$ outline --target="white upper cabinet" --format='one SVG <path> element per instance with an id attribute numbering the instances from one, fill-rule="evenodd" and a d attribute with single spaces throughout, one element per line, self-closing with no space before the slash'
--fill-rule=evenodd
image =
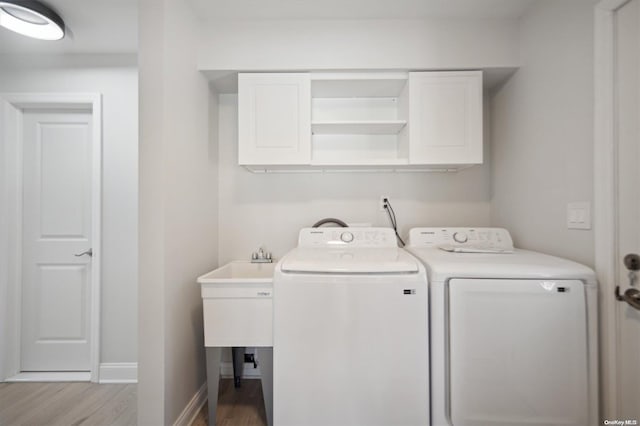
<path id="1" fill-rule="evenodd" d="M 308 73 L 255 73 L 245 74 L 241 73 L 238 77 L 239 165 L 309 165 L 311 156 L 311 101 L 310 78 Z"/>
<path id="2" fill-rule="evenodd" d="M 313 166 L 320 169 L 367 169 L 412 170 L 431 169 L 455 170 L 460 167 L 482 163 L 483 124 L 482 111 L 482 71 L 422 72 L 371 72 L 257 73 L 239 73 L 239 163 L 254 171 L 282 168 L 297 169 L 291 166 Z"/>
<path id="3" fill-rule="evenodd" d="M 458 72 L 412 72 L 409 77 L 410 93 L 409 112 L 410 110 L 409 157 L 411 164 L 435 165 L 482 164 L 483 121 L 482 116 L 482 71 L 460 71 Z"/>

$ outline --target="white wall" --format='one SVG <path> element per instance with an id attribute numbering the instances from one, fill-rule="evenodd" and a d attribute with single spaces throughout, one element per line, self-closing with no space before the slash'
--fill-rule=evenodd
<path id="1" fill-rule="evenodd" d="M 320 219 L 333 216 L 349 223 L 369 223 L 375 226 L 389 226 L 388 217 L 378 209 L 380 196 L 384 195 L 390 198 L 398 220 L 401 237 L 406 238 L 410 228 L 416 226 L 488 226 L 490 219 L 490 167 L 487 163 L 455 173 L 352 173 L 300 174 L 253 174 L 237 164 L 237 95 L 219 95 L 219 149 L 220 153 L 219 188 L 219 264 L 238 259 L 249 259 L 252 252 L 263 245 L 278 258 L 296 246 L 298 231 L 303 227 L 308 227 Z"/>
<path id="2" fill-rule="evenodd" d="M 102 94 L 103 114 L 103 187 L 102 266 L 101 347 L 100 362 L 105 363 L 135 363 L 137 359 L 137 225 L 138 205 L 137 192 L 138 130 L 137 93 L 138 75 L 135 56 L 21 57 L 4 55 L 0 63 L 0 92 L 98 92 Z"/>
<path id="3" fill-rule="evenodd" d="M 569 154 L 569 148 L 583 148 L 582 139 L 591 137 L 584 126 L 583 112 L 590 108 L 590 70 L 585 74 L 571 75 L 577 65 L 589 61 L 591 32 L 585 32 L 588 15 L 574 2 L 545 2 L 522 21 L 522 36 L 519 40 L 518 20 L 456 20 L 425 21 L 215 21 L 200 32 L 195 17 L 178 0 L 142 0 L 140 6 L 141 167 L 140 173 L 140 387 L 139 388 L 139 424 L 172 424 L 204 379 L 201 304 L 195 280 L 199 274 L 229 260 L 247 258 L 261 244 L 278 257 L 294 246 L 298 229 L 330 215 L 354 223 L 370 222 L 374 225 L 388 225 L 386 217 L 377 210 L 380 194 L 391 198 L 404 236 L 410 227 L 419 225 L 488 225 L 492 220 L 515 230 L 516 241 L 535 246 L 536 232 L 547 233 L 558 213 L 555 184 L 566 185 L 566 201 L 590 200 L 590 182 L 584 183 L 584 152 L 578 164 L 563 165 L 548 178 L 541 173 L 529 174 L 539 164 L 530 159 L 558 155 L 548 140 L 534 140 L 534 148 L 529 133 L 552 137 L 556 144 L 564 144 L 557 138 L 567 124 L 569 144 L 563 154 Z M 252 174 L 237 165 L 237 108 L 235 95 L 220 95 L 218 130 L 214 121 L 208 122 L 207 111 L 215 113 L 204 78 L 194 70 L 444 68 L 513 67 L 524 61 L 526 70 L 518 74 L 496 96 L 493 110 L 501 117 L 492 123 L 498 126 L 499 151 L 494 158 L 500 162 L 491 190 L 490 164 L 453 174 Z M 536 201 L 549 197 L 554 216 L 539 223 L 534 209 L 515 209 L 513 201 L 541 209 Z M 578 95 L 566 118 L 554 119 L 549 112 L 568 95 Z M 581 239 L 573 235 L 572 245 L 554 238 L 554 244 L 572 246 Z M 572 56 L 560 53 L 575 45 Z M 506 180 L 512 179 L 525 185 L 514 185 Z M 534 232 L 523 232 L 532 223 Z M 526 124 L 531 115 L 536 125 Z M 555 68 L 560 70 L 559 76 L 549 70 Z M 519 42 L 524 43 L 520 57 Z"/>
<path id="4" fill-rule="evenodd" d="M 255 70 L 338 69 L 449 69 L 516 66 L 518 62 L 517 19 L 432 19 L 428 20 L 262 20 L 226 20 L 209 22 L 203 32 L 199 55 L 200 70 Z"/>
<path id="5" fill-rule="evenodd" d="M 569 258 L 592 266 L 594 262 L 593 230 L 568 230 L 566 224 L 567 203 L 581 201 L 593 202 L 593 5 L 591 1 L 575 0 L 556 1 L 545 0 L 533 4 L 521 21 L 518 38 L 521 48 L 521 69 L 492 97 L 492 207 L 491 219 L 492 225 L 505 227 L 511 231 L 516 245 Z"/>
<path id="6" fill-rule="evenodd" d="M 217 136 L 216 120 L 210 120 L 209 111 L 216 113 L 215 97 L 210 96 L 207 80 L 198 72 L 196 63 L 197 21 L 181 0 L 141 0 L 140 5 L 140 130 L 140 298 L 138 424 L 143 425 L 173 424 L 205 381 L 204 347 L 202 323 L 202 303 L 196 278 L 217 266 L 217 202 Z"/>
<path id="7" fill-rule="evenodd" d="M 377 174 L 279 174 L 255 175 L 237 165 L 237 103 L 235 95 L 221 95 L 220 100 L 220 116 L 219 263 L 235 259 L 246 259 L 262 244 L 278 258 L 295 245 L 299 229 L 325 217 L 336 217 L 351 223 L 370 223 L 376 226 L 388 226 L 388 219 L 378 208 L 380 195 L 390 198 L 397 214 L 402 236 L 413 226 L 467 225 L 486 226 L 490 221 L 490 180 L 488 154 L 484 165 L 452 174 L 423 173 Z M 516 19 L 434 19 L 428 20 L 262 20 L 211 21 L 202 29 L 198 63 L 200 70 L 386 69 L 447 69 L 516 67 L 519 61 Z"/>

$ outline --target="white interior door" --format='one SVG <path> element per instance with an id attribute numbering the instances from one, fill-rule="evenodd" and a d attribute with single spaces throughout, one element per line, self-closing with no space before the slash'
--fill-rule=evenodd
<path id="1" fill-rule="evenodd" d="M 616 38 L 616 104 L 617 116 L 616 125 L 618 161 L 618 231 L 617 276 L 622 292 L 630 288 L 629 272 L 623 264 L 623 257 L 630 252 L 640 254 L 640 88 L 640 0 L 631 0 L 617 11 L 615 24 Z M 618 386 L 617 411 L 619 419 L 624 420 L 630 419 L 640 421 L 640 311 L 625 303 L 618 303 L 616 312 L 618 330 L 617 343 L 617 380 Z M 636 279 L 635 288 L 640 289 L 640 274 L 635 272 Z"/>
<path id="2" fill-rule="evenodd" d="M 91 249 L 92 131 L 91 126 L 92 120 L 91 111 L 39 111 L 25 111 L 23 118 L 23 183 L 22 256 L 21 371 L 90 371 L 90 324 L 91 258 L 89 254 L 75 256 Z"/>

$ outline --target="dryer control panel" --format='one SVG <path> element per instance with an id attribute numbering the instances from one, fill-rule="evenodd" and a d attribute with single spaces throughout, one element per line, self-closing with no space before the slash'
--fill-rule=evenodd
<path id="1" fill-rule="evenodd" d="M 384 228 L 364 227 L 362 228 L 302 228 L 299 234 L 298 247 L 360 247 L 382 248 L 397 247 L 397 243 L 394 231 L 390 228 Z"/>
<path id="2" fill-rule="evenodd" d="M 466 252 L 509 252 L 513 251 L 513 243 L 510 235 L 508 231 L 502 228 L 413 228 L 410 232 L 408 246 L 415 247 L 439 247 L 447 251 Z"/>

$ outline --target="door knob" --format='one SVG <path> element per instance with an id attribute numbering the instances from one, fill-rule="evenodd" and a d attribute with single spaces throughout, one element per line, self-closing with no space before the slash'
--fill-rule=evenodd
<path id="1" fill-rule="evenodd" d="M 630 253 L 625 256 L 623 260 L 624 265 L 629 271 L 629 283 L 630 287 L 622 294 L 620 290 L 620 286 L 616 286 L 615 291 L 615 298 L 619 301 L 624 301 L 632 307 L 640 311 L 640 291 L 634 287 L 637 279 L 635 271 L 640 270 L 640 256 L 634 253 Z"/>
<path id="2" fill-rule="evenodd" d="M 90 249 L 89 249 L 85 251 L 80 253 L 74 254 L 75 257 L 80 257 L 84 255 L 88 255 L 88 256 L 92 257 L 93 254 L 92 249 L 91 247 Z"/>
<path id="3" fill-rule="evenodd" d="M 625 256 L 623 261 L 627 269 L 631 271 L 635 271 L 640 270 L 640 257 L 638 254 L 632 253 Z"/>

